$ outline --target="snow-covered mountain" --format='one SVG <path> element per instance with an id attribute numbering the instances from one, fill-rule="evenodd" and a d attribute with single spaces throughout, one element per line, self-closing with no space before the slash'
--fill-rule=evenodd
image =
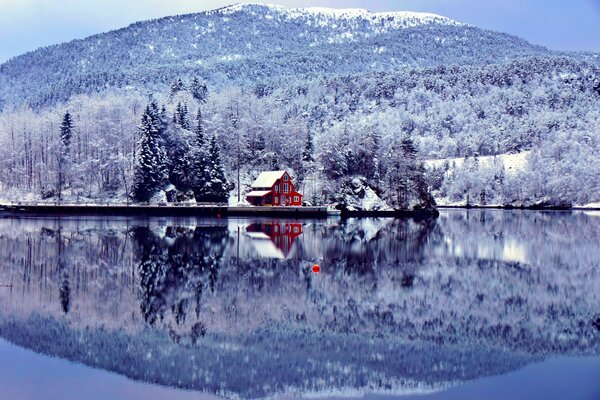
<path id="1" fill-rule="evenodd" d="M 401 172 L 397 154 L 416 146 L 415 168 L 424 159 L 439 160 L 426 179 L 418 179 L 419 193 L 433 192 L 437 198 L 451 204 L 496 204 L 517 206 L 584 205 L 600 202 L 600 100 L 600 69 L 597 55 L 554 52 L 506 34 L 484 30 L 432 14 L 404 12 L 374 13 L 356 9 L 343 10 L 319 8 L 296 9 L 247 3 L 205 12 L 136 23 L 126 28 L 27 53 L 0 66 L 0 198 L 15 200 L 52 199 L 57 192 L 58 126 L 66 111 L 72 111 L 77 152 L 66 189 L 71 198 L 123 200 L 135 174 L 137 126 L 150 97 L 161 108 L 171 181 L 178 190 L 186 191 L 179 163 L 190 150 L 199 120 L 205 133 L 216 138 L 222 150 L 225 173 L 231 179 L 239 166 L 241 194 L 261 170 L 289 170 L 303 188 L 305 198 L 316 204 L 338 204 L 348 196 L 335 197 L 357 177 L 373 186 L 363 193 L 376 193 L 391 205 L 401 202 L 394 186 L 408 174 Z M 499 154 L 525 153 L 524 168 L 512 173 Z M 485 155 L 494 162 L 482 162 Z"/>
<path id="2" fill-rule="evenodd" d="M 24 103 L 37 107 L 66 100 L 74 94 L 96 92 L 112 87 L 142 88 L 156 90 L 179 76 L 201 75 L 212 85 L 219 87 L 228 86 L 233 82 L 249 84 L 274 78 L 373 72 L 412 66 L 424 67 L 445 64 L 471 65 L 499 62 L 525 56 L 549 54 L 548 50 L 513 36 L 484 30 L 433 14 L 406 12 L 372 13 L 365 10 L 312 8 L 296 9 L 256 4 L 244 4 L 196 14 L 183 15 L 136 23 L 122 29 L 34 51 L 15 58 L 0 66 L 0 107 Z"/>

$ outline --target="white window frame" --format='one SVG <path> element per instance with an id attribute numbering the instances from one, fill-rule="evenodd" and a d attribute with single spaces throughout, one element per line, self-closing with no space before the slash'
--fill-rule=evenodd
<path id="1" fill-rule="evenodd" d="M 274 199 L 276 204 L 279 204 L 279 198 L 277 195 Z"/>
<path id="2" fill-rule="evenodd" d="M 283 180 L 286 181 L 288 181 L 288 175 L 286 174 L 284 174 Z"/>
<path id="3" fill-rule="evenodd" d="M 275 186 L 275 192 L 279 192 L 279 184 L 278 184 L 276 185 Z"/>
<path id="4" fill-rule="evenodd" d="M 299 202 L 299 196 L 294 196 L 294 202 Z"/>
<path id="5" fill-rule="evenodd" d="M 289 191 L 289 185 L 288 183 L 284 183 L 283 186 L 283 191 L 284 193 L 288 193 Z"/>

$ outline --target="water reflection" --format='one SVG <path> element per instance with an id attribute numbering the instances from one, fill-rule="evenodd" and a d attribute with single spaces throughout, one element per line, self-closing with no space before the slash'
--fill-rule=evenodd
<path id="1" fill-rule="evenodd" d="M 291 254 L 296 240 L 302 233 L 302 224 L 298 221 L 293 222 L 275 221 L 270 221 L 261 223 L 253 223 L 246 227 L 246 235 L 251 238 L 258 255 L 262 258 L 268 258 L 287 259 Z"/>
<path id="2" fill-rule="evenodd" d="M 0 285 L 0 333 L 1 337 L 27 348 L 109 370 L 140 380 L 217 394 L 254 398 L 283 394 L 380 391 L 397 393 L 440 389 L 479 377 L 499 374 L 551 355 L 599 354 L 600 339 L 600 226 L 598 217 L 581 213 L 474 211 L 445 211 L 438 220 L 380 219 L 305 221 L 280 220 L 126 219 L 0 219 Z M 321 264 L 322 274 L 312 274 L 310 265 Z"/>

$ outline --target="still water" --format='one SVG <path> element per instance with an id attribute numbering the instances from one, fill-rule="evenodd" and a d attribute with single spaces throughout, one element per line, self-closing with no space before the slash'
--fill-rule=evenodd
<path id="1" fill-rule="evenodd" d="M 591 212 L 468 211 L 450 210 L 433 220 L 385 219 L 317 220 L 69 217 L 56 218 L 0 216 L 0 399 L 164 399 L 353 397 L 376 399 L 600 399 L 600 214 Z M 312 271 L 315 264 L 320 266 L 320 274 Z"/>

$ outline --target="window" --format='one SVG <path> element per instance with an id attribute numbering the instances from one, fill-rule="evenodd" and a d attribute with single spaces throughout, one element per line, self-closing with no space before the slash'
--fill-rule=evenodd
<path id="1" fill-rule="evenodd" d="M 298 227 L 294 227 L 293 230 L 294 233 L 298 233 L 299 231 Z"/>
<path id="2" fill-rule="evenodd" d="M 286 173 L 283 178 L 284 181 L 288 181 L 288 176 Z"/>
<path id="3" fill-rule="evenodd" d="M 279 199 L 278 197 L 275 197 L 275 203 L 278 203 Z"/>
<path id="4" fill-rule="evenodd" d="M 294 196 L 294 202 L 297 202 L 295 203 L 299 202 L 299 196 Z"/>
<path id="5" fill-rule="evenodd" d="M 283 189 L 284 193 L 288 193 L 288 183 L 284 183 L 283 185 Z"/>
<path id="6" fill-rule="evenodd" d="M 277 185 L 279 184 L 275 185 L 275 191 L 278 192 L 279 192 L 279 185 Z"/>

